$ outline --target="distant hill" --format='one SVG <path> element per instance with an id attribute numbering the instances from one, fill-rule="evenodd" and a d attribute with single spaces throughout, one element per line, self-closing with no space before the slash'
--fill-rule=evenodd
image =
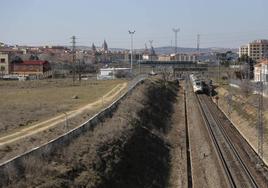
<path id="1" fill-rule="evenodd" d="M 200 48 L 200 53 L 204 53 L 206 54 L 214 52 L 225 52 L 227 51 L 238 52 L 238 49 L 236 48 L 224 48 L 216 47 L 212 47 L 210 48 Z M 164 46 L 162 47 L 155 47 L 154 49 L 157 55 L 158 54 L 169 54 L 174 53 L 174 47 L 168 46 Z M 190 48 L 178 47 L 177 51 L 180 53 L 195 53 L 197 52 L 196 48 Z M 76 46 L 77 49 L 86 50 L 91 50 L 91 46 Z M 130 49 L 122 48 L 109 48 L 109 50 L 114 51 L 126 51 Z M 135 49 L 136 52 L 143 52 L 144 50 L 144 48 L 140 49 Z M 3 46 L 7 44 L 5 44 L 0 42 L 0 46 Z M 65 46 L 71 49 L 73 47 L 69 46 Z M 97 47 L 97 49 L 100 49 L 102 47 Z M 26 47 L 31 47 L 29 46 L 28 46 Z"/>
<path id="2" fill-rule="evenodd" d="M 200 53 L 206 53 L 219 52 L 223 53 L 224 52 L 231 51 L 236 53 L 237 51 L 238 53 L 238 49 L 232 48 L 222 48 L 215 47 L 211 48 L 200 48 Z M 154 49 L 157 55 L 158 54 L 166 54 L 166 55 L 174 53 L 174 47 L 167 46 L 165 47 L 155 47 Z M 179 53 L 197 53 L 197 52 L 196 48 L 185 48 L 181 47 L 177 49 L 178 54 Z M 114 48 L 109 49 L 112 51 L 123 51 L 128 50 L 130 49 Z M 135 49 L 135 51 L 142 52 L 145 50 L 143 49 Z"/>
<path id="3" fill-rule="evenodd" d="M 200 53 L 204 53 L 219 52 L 224 52 L 229 51 L 238 52 L 238 49 L 226 48 L 220 48 L 214 47 L 212 48 L 200 48 Z M 155 52 L 158 54 L 169 54 L 174 53 L 174 47 L 166 46 L 168 47 L 159 47 L 155 48 Z M 182 53 L 196 53 L 197 51 L 197 49 L 195 48 L 185 48 L 181 47 L 177 49 L 177 52 Z"/>

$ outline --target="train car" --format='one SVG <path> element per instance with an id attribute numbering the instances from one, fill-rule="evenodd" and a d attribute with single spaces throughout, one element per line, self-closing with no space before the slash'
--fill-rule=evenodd
<path id="1" fill-rule="evenodd" d="M 195 93 L 203 93 L 204 91 L 204 85 L 202 80 L 200 80 L 200 76 L 195 74 L 190 74 L 190 80 L 192 84 L 193 90 Z"/>
<path id="2" fill-rule="evenodd" d="M 190 79 L 192 83 L 196 80 L 197 80 L 197 77 L 195 75 L 191 74 L 190 77 Z"/>
<path id="3" fill-rule="evenodd" d="M 199 80 L 195 80 L 193 83 L 193 91 L 196 93 L 203 93 L 204 92 L 203 89 L 203 85 L 202 81 Z"/>

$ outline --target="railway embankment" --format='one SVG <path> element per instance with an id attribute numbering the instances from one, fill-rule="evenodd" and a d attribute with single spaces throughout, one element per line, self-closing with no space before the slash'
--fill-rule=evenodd
<path id="1" fill-rule="evenodd" d="M 176 100 L 178 86 L 176 83 L 159 80 L 146 80 L 143 84 L 139 85 L 131 94 L 121 101 L 116 111 L 105 118 L 99 120 L 95 127 L 80 135 L 54 149 L 50 152 L 45 154 L 29 156 L 15 165 L 9 167 L 2 171 L 0 187 L 87 187 L 148 187 L 149 185 L 155 187 L 166 187 L 169 181 L 171 152 L 173 144 L 168 137 L 168 135 L 172 129 L 171 117 L 174 111 L 173 104 Z"/>
<path id="2" fill-rule="evenodd" d="M 233 89 L 231 93 L 225 88 L 221 88 L 217 91 L 219 94 L 219 106 L 225 113 L 233 123 L 238 130 L 254 149 L 257 151 L 258 145 L 258 133 L 257 131 L 258 119 L 257 112 L 258 114 L 257 104 L 258 100 L 256 95 L 244 96 L 239 90 Z M 264 152 L 263 159 L 267 166 L 268 164 L 268 128 L 267 124 L 268 118 L 268 111 L 264 108 L 264 143 L 263 148 Z M 267 105 L 268 100 L 266 98 L 264 101 L 264 107 Z M 228 100 L 229 94 L 232 94 L 232 101 Z"/>

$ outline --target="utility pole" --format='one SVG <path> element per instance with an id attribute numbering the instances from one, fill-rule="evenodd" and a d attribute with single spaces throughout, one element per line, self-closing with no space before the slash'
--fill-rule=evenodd
<path id="1" fill-rule="evenodd" d="M 151 50 L 150 50 L 152 53 L 153 44 L 153 40 L 149 40 Z M 150 61 L 152 61 L 152 56 L 155 54 L 150 54 L 149 52 Z"/>
<path id="2" fill-rule="evenodd" d="M 197 34 L 197 51 L 199 54 L 200 46 L 200 34 Z"/>
<path id="3" fill-rule="evenodd" d="M 131 30 L 128 31 L 131 36 L 131 73 L 133 73 L 133 36 L 135 32 L 135 30 L 133 31 L 129 31 Z"/>
<path id="4" fill-rule="evenodd" d="M 264 135 L 263 118 L 263 84 L 262 75 L 262 71 L 261 69 L 260 77 L 260 81 L 258 83 L 258 115 L 258 154 L 261 159 L 263 159 L 263 145 Z"/>
<path id="5" fill-rule="evenodd" d="M 220 87 L 220 63 L 221 59 L 220 61 L 220 55 L 222 54 L 218 53 L 217 55 L 218 67 L 218 84 Z"/>
<path id="6" fill-rule="evenodd" d="M 197 34 L 197 55 L 199 61 L 200 51 L 200 34 Z"/>
<path id="7" fill-rule="evenodd" d="M 72 42 L 72 64 L 73 64 L 72 68 L 73 78 L 73 84 L 75 81 L 75 74 L 76 68 L 75 70 L 76 58 L 76 38 L 77 37 L 73 36 L 71 38 L 72 40 L 71 44 Z"/>
<path id="8" fill-rule="evenodd" d="M 227 99 L 228 103 L 228 115 L 231 120 L 232 106 L 232 88 L 231 83 L 232 77 L 232 73 L 229 68 L 228 73 L 229 71 L 228 76 L 229 90 L 228 101 Z"/>
<path id="9" fill-rule="evenodd" d="M 177 42 L 178 32 L 181 30 L 178 28 L 176 29 L 174 28 L 172 29 L 175 35 L 175 54 L 177 54 L 177 44 L 178 46 Z"/>
<path id="10" fill-rule="evenodd" d="M 152 47 L 153 41 L 154 40 L 149 40 L 150 46 L 151 47 Z"/>
<path id="11" fill-rule="evenodd" d="M 81 84 L 81 62 L 79 58 L 78 60 L 78 75 L 79 81 Z"/>
<path id="12" fill-rule="evenodd" d="M 200 55 L 200 34 L 197 34 L 197 41 L 196 48 L 198 56 Z"/>

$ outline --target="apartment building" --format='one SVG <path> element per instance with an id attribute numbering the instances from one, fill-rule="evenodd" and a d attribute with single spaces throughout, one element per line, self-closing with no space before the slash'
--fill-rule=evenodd
<path id="1" fill-rule="evenodd" d="M 256 40 L 246 45 L 242 45 L 239 49 L 239 57 L 243 57 L 241 56 L 246 55 L 254 60 L 260 60 L 266 58 L 268 58 L 268 40 Z"/>
<path id="2" fill-rule="evenodd" d="M 9 55 L 5 53 L 0 53 L 0 70 L 1 74 L 9 74 L 10 69 L 9 60 Z"/>

